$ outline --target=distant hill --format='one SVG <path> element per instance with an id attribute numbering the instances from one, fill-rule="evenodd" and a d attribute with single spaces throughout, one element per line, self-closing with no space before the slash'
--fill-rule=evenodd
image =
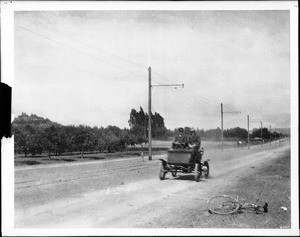
<path id="1" fill-rule="evenodd" d="M 14 119 L 13 124 L 13 125 L 18 126 L 18 125 L 22 126 L 27 125 L 32 125 L 36 126 L 49 127 L 52 125 L 61 125 L 55 122 L 52 122 L 52 121 L 46 118 L 40 117 L 35 114 L 31 114 L 30 116 L 25 113 L 22 112 L 22 114 L 18 116 L 18 117 Z"/>

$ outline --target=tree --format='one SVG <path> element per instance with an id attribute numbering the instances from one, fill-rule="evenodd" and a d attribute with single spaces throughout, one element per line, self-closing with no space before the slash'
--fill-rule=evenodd
<path id="1" fill-rule="evenodd" d="M 219 127 L 215 129 L 212 129 L 206 130 L 205 135 L 206 133 L 206 137 L 212 139 L 216 141 L 220 141 L 221 139 L 221 130 Z"/>
<path id="2" fill-rule="evenodd" d="M 76 146 L 74 142 L 73 142 L 75 134 L 76 134 L 77 129 L 76 127 L 72 125 L 67 125 L 69 126 L 65 126 L 62 132 L 64 133 L 65 139 L 65 146 L 66 144 L 65 150 L 69 152 L 77 151 L 76 150 Z"/>
<path id="3" fill-rule="evenodd" d="M 119 150 L 120 141 L 121 135 L 122 132 L 120 128 L 115 126 L 108 126 L 105 130 L 105 146 L 108 152 L 112 152 L 118 150 Z"/>
<path id="4" fill-rule="evenodd" d="M 47 140 L 46 140 L 44 135 L 42 131 L 36 131 L 33 135 L 32 133 L 29 139 L 29 151 L 34 157 L 37 154 L 41 154 L 47 149 L 45 149 L 47 145 Z"/>
<path id="5" fill-rule="evenodd" d="M 99 152 L 103 152 L 103 149 L 104 151 L 106 147 L 105 134 L 105 130 L 102 126 L 101 128 L 94 127 L 93 130 L 96 137 L 97 145 L 96 143 L 96 148 Z"/>
<path id="6" fill-rule="evenodd" d="M 83 158 L 84 151 L 96 147 L 97 143 L 97 140 L 95 134 L 88 130 L 88 128 L 83 126 L 84 125 L 80 125 L 80 126 L 76 128 L 76 132 L 75 133 L 72 137 L 72 139 L 75 145 L 75 149 L 80 151 L 81 153 L 81 158 Z"/>
<path id="7" fill-rule="evenodd" d="M 67 148 L 67 134 L 65 132 L 65 126 L 58 126 L 58 132 L 57 130 L 58 140 L 56 152 L 60 155 L 62 153 L 66 152 Z"/>
<path id="8" fill-rule="evenodd" d="M 131 136 L 131 142 L 135 144 L 139 144 L 142 146 L 147 140 L 146 136 L 147 130 L 147 117 L 148 117 L 144 112 L 142 108 L 143 107 L 140 107 L 140 111 L 138 112 L 134 109 L 132 109 L 130 114 L 130 118 L 128 122 L 130 127 L 130 131 L 129 132 Z"/>
<path id="9" fill-rule="evenodd" d="M 15 146 L 17 147 L 17 151 L 20 152 L 24 152 L 25 156 L 26 157 L 28 153 L 31 153 L 33 156 L 37 154 L 41 154 L 45 149 L 46 145 L 46 140 L 43 133 L 43 129 L 40 127 L 30 125 L 26 124 L 28 125 L 15 126 L 14 130 L 15 136 Z"/>
<path id="10" fill-rule="evenodd" d="M 164 119 L 160 114 L 155 112 L 154 114 L 155 115 L 151 114 L 152 120 L 151 127 L 153 132 L 152 133 L 153 137 L 156 138 L 165 138 L 167 131 L 166 127 L 165 129 Z"/>
<path id="11" fill-rule="evenodd" d="M 60 137 L 58 132 L 58 128 L 54 125 L 51 125 L 51 126 L 45 129 L 45 137 L 47 141 L 47 147 L 49 159 L 51 159 L 51 151 L 55 150 L 55 155 L 57 155 L 57 148 L 59 143 Z"/>
<path id="12" fill-rule="evenodd" d="M 138 113 L 135 109 L 131 109 L 130 118 L 128 122 L 130 127 L 129 135 L 130 134 L 132 139 L 130 140 L 135 144 L 139 144 L 143 147 L 143 144 L 147 142 L 148 132 L 148 121 L 149 117 L 147 113 L 145 113 L 142 107 L 140 107 L 140 111 Z M 151 125 L 152 137 L 155 138 L 166 138 L 167 134 L 167 129 L 165 128 L 164 119 L 159 113 L 155 112 L 153 115 L 151 112 Z"/>
<path id="13" fill-rule="evenodd" d="M 20 154 L 20 153 L 24 153 L 26 158 L 29 151 L 29 137 L 26 133 L 25 129 L 19 126 L 14 125 L 12 128 L 14 136 L 15 147 L 15 151 Z"/>
<path id="14" fill-rule="evenodd" d="M 253 138 L 257 137 L 261 138 L 262 137 L 262 139 L 269 139 L 270 137 L 270 133 L 268 129 L 266 128 L 262 128 L 262 131 L 261 130 L 261 128 L 255 128 L 252 133 L 251 136 Z M 262 134 L 261 136 L 261 131 L 262 133 Z"/>
<path id="15" fill-rule="evenodd" d="M 247 130 L 239 127 L 234 127 L 236 128 L 232 128 L 230 129 L 224 130 L 224 137 L 230 138 L 234 138 L 245 139 L 247 138 L 248 134 Z"/>

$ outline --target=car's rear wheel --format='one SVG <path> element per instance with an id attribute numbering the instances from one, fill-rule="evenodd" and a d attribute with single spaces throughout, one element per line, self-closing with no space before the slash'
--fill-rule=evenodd
<path id="1" fill-rule="evenodd" d="M 175 168 L 175 171 L 172 171 L 172 176 L 175 177 L 177 176 L 177 170 Z"/>
<path id="2" fill-rule="evenodd" d="M 166 171 L 165 171 L 163 163 L 161 163 L 160 166 L 159 172 L 159 176 L 160 180 L 164 180 L 165 179 Z"/>
<path id="3" fill-rule="evenodd" d="M 194 173 L 195 171 L 195 178 L 196 182 L 199 182 L 200 180 L 201 173 L 200 168 L 200 164 L 196 163 L 195 166 Z"/>
<path id="4" fill-rule="evenodd" d="M 207 179 L 209 176 L 209 165 L 207 161 L 205 161 L 203 165 L 204 167 L 203 171 L 205 179 Z"/>

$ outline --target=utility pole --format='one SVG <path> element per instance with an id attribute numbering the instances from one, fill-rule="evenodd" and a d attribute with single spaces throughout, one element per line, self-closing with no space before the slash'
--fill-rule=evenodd
<path id="1" fill-rule="evenodd" d="M 261 146 L 263 146 L 263 132 L 262 128 L 263 124 L 262 126 L 262 120 L 261 122 L 261 139 L 262 141 Z"/>
<path id="2" fill-rule="evenodd" d="M 152 136 L 151 125 L 152 121 L 151 114 L 152 114 L 151 109 L 152 91 L 152 87 L 160 87 L 171 86 L 180 87 L 178 86 L 184 87 L 184 84 L 174 84 L 156 85 L 152 85 L 151 82 L 151 67 L 149 67 L 148 70 L 148 76 L 149 83 L 148 94 L 148 144 L 149 156 L 149 160 L 152 160 Z"/>
<path id="3" fill-rule="evenodd" d="M 221 103 L 221 134 L 222 148 L 222 152 L 223 150 L 223 103 Z"/>
<path id="4" fill-rule="evenodd" d="M 270 127 L 270 147 L 271 145 L 271 125 Z"/>
<path id="5" fill-rule="evenodd" d="M 249 115 L 247 115 L 247 123 L 248 137 L 248 150 L 250 148 L 250 144 L 249 133 Z"/>
<path id="6" fill-rule="evenodd" d="M 221 133 L 222 147 L 222 152 L 223 150 L 223 114 L 226 113 L 241 113 L 241 111 L 234 111 L 224 112 L 223 109 L 223 103 L 221 103 Z"/>
<path id="7" fill-rule="evenodd" d="M 149 155 L 149 160 L 152 160 L 152 143 L 151 124 L 151 93 L 151 67 L 149 67 L 148 70 L 149 76 L 148 74 L 149 81 L 148 102 L 148 143 Z"/>

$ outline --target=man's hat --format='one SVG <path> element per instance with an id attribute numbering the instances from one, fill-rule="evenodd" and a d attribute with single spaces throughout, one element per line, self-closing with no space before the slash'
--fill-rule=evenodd
<path id="1" fill-rule="evenodd" d="M 179 128 L 178 129 L 179 132 L 183 132 L 183 128 L 181 127 Z"/>
<path id="2" fill-rule="evenodd" d="M 195 130 L 196 129 L 192 128 L 191 127 L 190 132 L 195 132 Z"/>

